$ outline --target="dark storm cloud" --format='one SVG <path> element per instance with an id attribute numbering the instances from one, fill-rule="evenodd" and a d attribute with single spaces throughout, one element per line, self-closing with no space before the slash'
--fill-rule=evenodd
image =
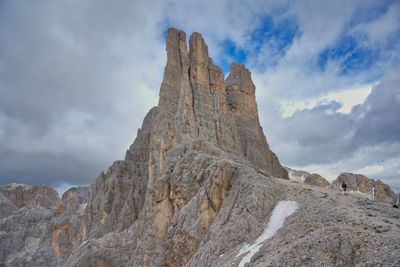
<path id="1" fill-rule="evenodd" d="M 99 162 L 96 162 L 90 159 L 83 160 L 73 155 L 64 154 L 58 155 L 42 153 L 24 154 L 17 153 L 13 151 L 5 151 L 0 154 L 0 166 L 2 178 L 2 183 L 9 183 L 18 181 L 19 183 L 34 184 L 41 184 L 56 185 L 58 186 L 63 183 L 67 183 L 71 185 L 86 185 L 94 178 L 94 174 L 96 175 L 100 173 Z"/>
<path id="2" fill-rule="evenodd" d="M 108 1 L 29 1 L 25 2 L 9 1 L 2 1 L 0 11 L 0 183 L 12 181 L 31 183 L 47 183 L 56 186 L 62 183 L 77 184 L 89 184 L 100 171 L 108 166 L 113 160 L 123 157 L 123 152 L 132 140 L 142 117 L 155 102 L 164 60 L 162 35 L 158 28 L 149 11 L 156 15 L 160 10 L 156 5 L 129 1 L 117 1 L 112 3 Z M 148 69 L 148 75 L 137 70 Z"/>

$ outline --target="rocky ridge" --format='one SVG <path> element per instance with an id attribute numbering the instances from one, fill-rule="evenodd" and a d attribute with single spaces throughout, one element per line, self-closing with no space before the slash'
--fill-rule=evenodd
<path id="1" fill-rule="evenodd" d="M 326 187 L 330 186 L 330 183 L 324 178 L 320 175 L 316 173 L 311 174 L 305 171 L 299 170 L 295 170 L 288 167 L 284 168 L 288 171 L 289 179 L 292 181 L 304 183 L 321 187 Z"/>
<path id="2" fill-rule="evenodd" d="M 69 253 L 74 241 L 75 243 L 80 235 L 82 211 L 76 210 L 75 206 L 85 205 L 86 197 L 80 197 L 75 201 L 71 201 L 71 192 L 81 192 L 80 195 L 84 195 L 88 191 L 87 187 L 72 188 L 65 193 L 62 199 L 60 199 L 57 191 L 45 185 L 40 185 L 9 184 L 0 187 L 0 266 L 57 266 L 61 254 Z M 9 207 L 7 210 L 3 207 Z"/>
<path id="3" fill-rule="evenodd" d="M 367 197 L 382 202 L 390 203 L 394 204 L 397 200 L 397 196 L 395 192 L 386 184 L 379 180 L 376 181 L 365 176 L 361 174 L 345 173 L 341 173 L 332 183 L 332 187 L 338 190 L 341 190 L 341 186 L 344 181 L 347 186 L 347 191 L 363 194 Z"/>
<path id="4" fill-rule="evenodd" d="M 344 181 L 347 185 L 347 191 L 352 194 L 357 194 L 360 196 L 381 202 L 384 202 L 394 204 L 397 199 L 397 195 L 391 188 L 388 184 L 386 184 L 379 180 L 375 181 L 375 180 L 361 174 L 345 173 L 340 174 L 331 184 L 324 178 L 320 175 L 316 173 L 311 174 L 311 173 L 301 170 L 297 170 L 286 167 L 285 168 L 288 172 L 289 180 L 292 181 L 322 187 L 330 187 L 334 190 L 339 191 L 343 191 L 341 186 Z"/>
<path id="5" fill-rule="evenodd" d="M 36 206 L 53 209 L 58 208 L 61 204 L 57 191 L 45 185 L 32 185 L 32 186 L 21 184 L 12 183 L 7 185 L 0 186 L 0 193 L 7 197 L 16 207 L 21 208 L 27 206 Z"/>
<path id="6" fill-rule="evenodd" d="M 239 255 L 242 249 L 256 240 L 266 228 L 273 209 L 282 199 L 298 202 L 298 210 L 281 224 L 283 228 L 260 245 L 259 251 L 249 259 L 250 266 L 359 266 L 395 265 L 399 263 L 400 243 L 399 211 L 358 196 L 343 197 L 339 192 L 289 181 L 287 172 L 280 164 L 277 157 L 269 148 L 259 122 L 254 87 L 250 73 L 242 64 L 232 64 L 229 76 L 225 80 L 222 72 L 209 57 L 207 46 L 199 32 L 191 34 L 188 50 L 185 32 L 169 28 L 167 39 L 167 62 L 161 87 L 159 103 L 146 116 L 135 140 L 126 153 L 124 160 L 116 161 L 106 172 L 102 172 L 90 187 L 87 206 L 82 214 L 73 208 L 58 209 L 38 207 L 24 207 L 0 220 L 0 259 L 6 266 L 237 266 L 246 255 Z M 79 194 L 70 191 L 63 199 L 69 203 L 79 200 Z M 2 200 L 6 211 L 14 209 L 9 202 Z M 17 240 L 8 249 L 5 244 Z M 27 228 L 26 221 L 31 222 Z"/>

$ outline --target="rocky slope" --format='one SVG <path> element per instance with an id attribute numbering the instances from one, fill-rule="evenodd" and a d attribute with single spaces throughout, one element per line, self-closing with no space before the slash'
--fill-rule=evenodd
<path id="1" fill-rule="evenodd" d="M 167 38 L 167 62 L 161 87 L 159 103 L 146 116 L 135 140 L 122 160 L 114 162 L 110 168 L 96 179 L 90 187 L 88 202 L 83 213 L 71 208 L 57 209 L 47 208 L 19 210 L 12 213 L 15 205 L 4 200 L 3 208 L 12 214 L 0 219 L 1 261 L 7 266 L 242 266 L 247 262 L 252 266 L 360 266 L 395 265 L 399 263 L 400 243 L 399 211 L 389 206 L 354 196 L 344 197 L 339 192 L 289 181 L 287 172 L 280 164 L 277 157 L 269 148 L 258 119 L 255 91 L 250 72 L 242 65 L 232 64 L 230 73 L 225 81 L 221 71 L 208 56 L 208 48 L 200 34 L 195 32 L 190 37 L 188 50 L 185 32 L 170 28 Z M 285 200 L 291 201 L 297 208 L 292 215 L 278 215 L 278 223 L 269 224 L 272 210 Z M 73 204 L 79 196 L 71 191 L 63 200 Z M 265 239 L 263 232 L 271 227 L 275 230 Z M 17 241 L 13 245 L 3 249 L 13 238 Z M 35 218 L 27 229 L 25 221 Z M 241 252 L 250 250 L 252 254 Z"/>
<path id="2" fill-rule="evenodd" d="M 381 202 L 385 202 L 394 204 L 397 199 L 397 195 L 390 187 L 390 186 L 384 183 L 380 180 L 376 181 L 365 176 L 361 174 L 345 173 L 341 173 L 332 183 L 332 187 L 338 190 L 341 190 L 341 186 L 344 181 L 347 186 L 347 191 L 363 194 L 370 198 L 374 199 Z"/>

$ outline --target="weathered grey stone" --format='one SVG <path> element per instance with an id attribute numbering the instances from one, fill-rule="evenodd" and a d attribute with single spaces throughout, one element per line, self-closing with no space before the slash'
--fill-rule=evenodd
<path id="1" fill-rule="evenodd" d="M 0 219 L 6 217 L 7 217 L 12 214 L 18 210 L 17 206 L 7 197 L 2 193 L 0 191 Z"/>
<path id="2" fill-rule="evenodd" d="M 61 205 L 61 201 L 56 190 L 45 185 L 28 185 L 12 183 L 6 185 L 0 186 L 0 192 L 8 198 L 15 205 L 19 208 L 26 206 L 37 206 L 56 209 Z"/>
<path id="3" fill-rule="evenodd" d="M 299 182 L 307 184 L 321 187 L 325 187 L 330 186 L 330 183 L 324 178 L 320 175 L 316 173 L 311 174 L 305 171 L 299 170 L 295 170 L 288 167 L 284 167 L 288 172 L 289 179 L 292 181 Z"/>
<path id="4" fill-rule="evenodd" d="M 61 199 L 64 205 L 78 211 L 86 207 L 87 204 L 89 199 L 89 187 L 73 187 L 69 189 L 63 194 Z"/>
<path id="5" fill-rule="evenodd" d="M 254 165 L 263 170 L 268 174 L 272 176 L 288 179 L 287 171 L 281 166 L 276 155 L 270 150 L 262 128 L 259 122 L 258 111 L 255 96 L 255 87 L 252 81 L 250 71 L 247 70 L 244 65 L 232 63 L 229 75 L 226 80 L 225 85 L 227 93 L 227 99 L 230 110 L 234 115 L 236 124 L 238 129 L 243 156 L 249 159 Z"/>
<path id="6" fill-rule="evenodd" d="M 0 212 L 0 266 L 56 266 L 60 264 L 69 253 L 74 244 L 78 243 L 82 240 L 81 231 L 82 227 L 81 210 L 72 208 L 70 200 L 72 199 L 66 196 L 64 204 L 61 202 L 56 191 L 48 186 L 42 185 L 34 185 L 10 184 L 8 185 L 0 186 L 0 190 L 6 194 L 0 193 L 1 208 Z M 83 195 L 77 199 L 83 202 L 88 200 Z M 83 188 L 77 188 L 74 192 L 83 191 L 87 191 Z M 7 209 L 3 209 L 6 204 Z"/>
<path id="7" fill-rule="evenodd" d="M 304 183 L 321 187 L 326 187 L 330 186 L 330 183 L 324 178 L 321 175 L 314 173 L 306 177 Z"/>

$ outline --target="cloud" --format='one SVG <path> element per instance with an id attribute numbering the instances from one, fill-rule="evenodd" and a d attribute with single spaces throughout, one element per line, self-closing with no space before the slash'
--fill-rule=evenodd
<path id="1" fill-rule="evenodd" d="M 400 80 L 397 70 L 391 70 L 383 77 L 381 82 L 375 86 L 363 104 L 357 105 L 349 114 L 343 114 L 339 112 L 340 105 L 334 102 L 328 103 L 301 111 L 295 112 L 292 116 L 274 120 L 274 127 L 270 128 L 270 139 L 276 137 L 270 143 L 285 164 L 314 172 L 319 172 L 325 175 L 331 180 L 342 172 L 351 172 L 362 173 L 376 179 L 382 179 L 399 189 L 398 176 L 397 172 L 400 165 L 400 157 L 398 151 L 400 151 L 400 124 L 399 111 Z"/>
<path id="2" fill-rule="evenodd" d="M 375 175 L 381 172 L 385 169 L 383 165 L 379 164 L 377 165 L 371 165 L 358 169 L 353 172 L 357 173 L 361 173 L 365 175 L 372 176 L 370 175 Z"/>
<path id="3" fill-rule="evenodd" d="M 399 79 L 395 77 L 399 69 L 399 37 L 396 33 L 399 26 L 397 8 L 397 4 L 389 1 L 377 8 L 377 3 L 372 1 L 348 1 L 331 3 L 329 8 L 324 3 L 296 4 L 289 6 L 287 13 L 294 17 L 298 24 L 298 32 L 287 49 L 276 64 L 263 69 L 253 69 L 262 123 L 272 149 L 276 152 L 283 164 L 324 174 L 331 180 L 343 171 L 356 171 L 383 161 L 383 169 L 373 174 L 373 178 L 382 179 L 399 190 L 400 186 L 395 162 L 399 162 L 398 150 L 399 146 L 398 122 L 398 104 L 397 99 Z M 368 32 L 366 24 L 386 24 L 382 21 L 390 21 L 389 29 L 382 34 L 378 44 L 375 35 Z M 360 10 L 374 10 L 361 14 Z M 325 62 L 322 67 L 321 60 Z"/>
<path id="4" fill-rule="evenodd" d="M 163 37 L 156 20 L 150 22 L 151 16 L 163 10 L 150 4 L 134 3 L 130 1 L 120 2 L 115 5 L 106 1 L 95 1 L 82 3 L 78 1 L 59 2 L 45 1 L 21 5 L 12 1 L 2 2 L 0 21 L 0 66 L 8 66 L 0 69 L 0 134 L 2 138 L 0 148 L 2 165 L 0 176 L 2 182 L 13 179 L 29 183 L 49 183 L 53 185 L 67 181 L 73 184 L 89 184 L 101 170 L 106 168 L 113 160 L 122 158 L 125 150 L 132 141 L 144 115 L 157 101 L 158 86 L 160 85 L 165 58 Z"/>
<path id="5" fill-rule="evenodd" d="M 392 39 L 392 35 L 400 34 L 400 14 L 400 3 L 395 1 L 391 5 L 375 19 L 362 22 L 357 24 L 351 29 L 354 34 L 364 34 L 367 44 L 365 45 L 374 45 L 387 46 L 386 42 Z"/>
<path id="6" fill-rule="evenodd" d="M 347 114 L 351 112 L 352 108 L 363 103 L 372 90 L 372 85 L 366 85 L 358 88 L 353 88 L 338 90 L 338 92 L 329 93 L 328 95 L 317 98 L 307 100 L 295 101 L 285 101 L 281 102 L 280 106 L 282 114 L 284 118 L 292 116 L 295 112 L 313 108 L 324 103 L 335 102 L 339 103 L 342 106 L 336 110 L 337 112 Z"/>

